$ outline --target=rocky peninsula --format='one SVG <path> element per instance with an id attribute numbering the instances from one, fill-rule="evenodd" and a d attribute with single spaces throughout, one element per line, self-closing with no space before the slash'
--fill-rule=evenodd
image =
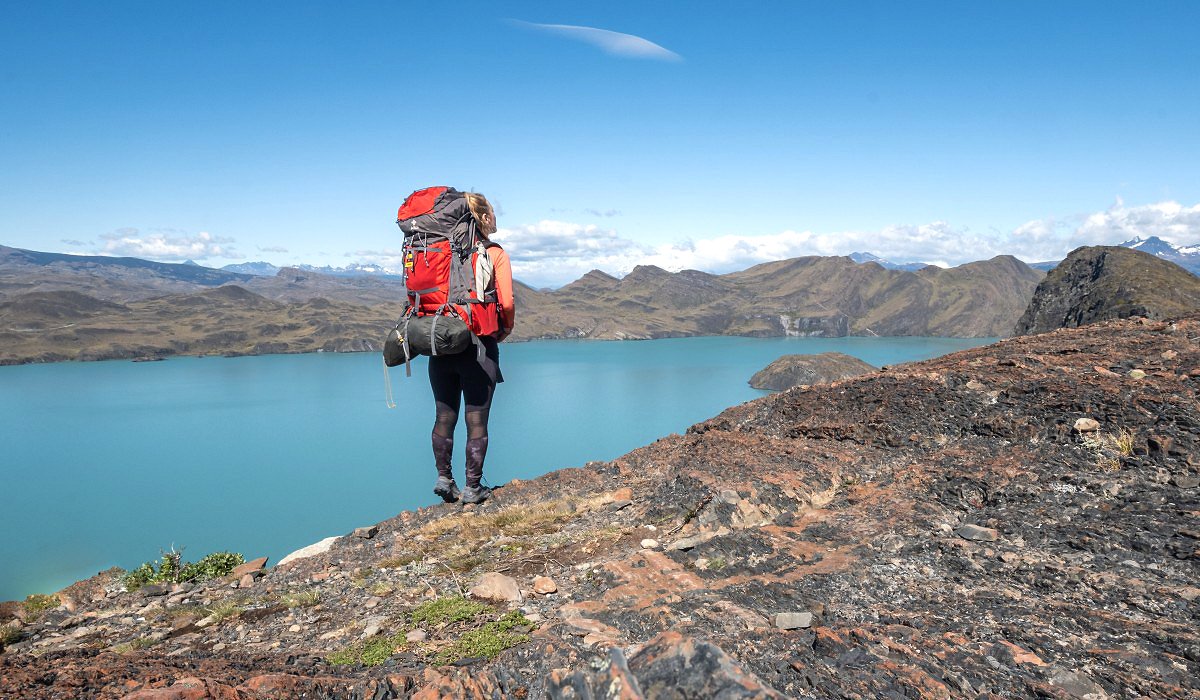
<path id="1" fill-rule="evenodd" d="M 824 386 L 799 387 L 753 401 L 617 459 L 504 486 L 482 507 L 435 505 L 331 538 L 277 567 L 250 561 L 228 578 L 127 590 L 119 572 L 106 572 L 49 597 L 3 606 L 0 696 L 7 698 L 341 698 L 456 697 L 519 698 L 876 698 L 1190 698 L 1200 693 L 1200 527 L 1200 315 L 1169 320 L 1127 319 L 1025 336 Z"/>

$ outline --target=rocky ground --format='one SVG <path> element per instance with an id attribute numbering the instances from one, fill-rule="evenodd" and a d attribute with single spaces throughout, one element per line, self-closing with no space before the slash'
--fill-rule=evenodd
<path id="1" fill-rule="evenodd" d="M 141 698 L 393 697 L 636 698 L 778 697 L 895 698 L 1187 698 L 1200 696 L 1200 452 L 1200 315 L 1172 322 L 1133 319 L 1029 336 L 823 386 L 800 387 L 751 402 L 617 459 L 504 486 L 482 507 L 443 505 L 418 510 L 313 547 L 307 556 L 263 570 L 253 561 L 232 579 L 127 592 L 112 572 L 73 586 L 45 605 L 7 605 L 7 649 L 0 657 L 0 697 Z"/>

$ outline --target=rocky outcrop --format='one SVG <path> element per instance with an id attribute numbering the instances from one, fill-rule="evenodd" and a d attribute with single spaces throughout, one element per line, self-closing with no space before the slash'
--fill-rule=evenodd
<path id="1" fill-rule="evenodd" d="M 358 698 L 437 697 L 539 698 L 620 697 L 1192 698 L 1200 692 L 1200 637 L 1195 616 L 1200 582 L 1200 315 L 1172 321 L 1120 320 L 1032 335 L 842 381 L 765 396 L 617 459 L 501 487 L 483 506 L 434 505 L 384 521 L 369 539 L 349 532 L 323 551 L 242 581 L 220 580 L 143 592 L 124 592 L 112 572 L 72 588 L 73 604 L 12 620 L 13 606 L 0 606 L 7 648 L 0 656 L 0 697 L 293 697 Z M 488 604 L 465 597 L 468 585 L 490 572 L 515 580 L 524 600 Z"/>
<path id="2" fill-rule="evenodd" d="M 1079 248 L 1073 251 L 1039 283 L 1027 309 L 1012 331 L 1017 335 L 1038 333 L 1059 328 L 1072 328 L 1102 320 L 1139 316 L 1156 319 L 1177 317 L 1200 309 L 1200 278 L 1173 263 L 1144 252 L 1123 247 L 1099 246 Z"/>
<path id="3" fill-rule="evenodd" d="M 875 367 L 855 357 L 839 352 L 827 352 L 813 355 L 791 354 L 780 357 L 752 376 L 749 383 L 753 388 L 778 391 L 801 385 L 825 384 L 876 371 Z"/>

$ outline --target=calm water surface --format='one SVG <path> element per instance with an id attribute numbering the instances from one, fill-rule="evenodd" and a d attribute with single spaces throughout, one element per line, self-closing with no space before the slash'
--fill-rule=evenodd
<path id="1" fill-rule="evenodd" d="M 276 560 L 294 549 L 438 500 L 430 492 L 435 475 L 428 450 L 434 408 L 422 359 L 408 380 L 402 370 L 390 372 L 397 408 L 385 407 L 383 369 L 377 353 L 174 359 L 154 363 L 106 362 L 0 367 L 0 477 L 4 484 L 0 518 L 0 601 L 54 590 L 113 565 L 132 568 L 173 545 L 184 548 L 186 561 L 223 549 Z M 630 342 L 550 341 L 502 346 L 502 363 L 507 381 L 499 387 L 493 407 L 485 478 L 493 485 L 616 456 L 764 394 L 747 386 L 749 376 L 781 354 L 843 351 L 877 366 L 932 357 L 989 342 L 981 339 L 905 338 L 748 338 L 716 337 Z M 454 462 L 462 483 L 462 438 Z"/>

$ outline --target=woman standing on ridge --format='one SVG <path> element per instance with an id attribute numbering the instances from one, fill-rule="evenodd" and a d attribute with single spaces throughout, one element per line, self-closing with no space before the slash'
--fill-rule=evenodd
<path id="1" fill-rule="evenodd" d="M 484 352 L 473 344 L 461 353 L 429 357 L 428 372 L 436 407 L 436 416 L 431 438 L 434 458 L 438 474 L 433 492 L 449 504 L 461 498 L 463 503 L 482 503 L 491 495 L 491 488 L 480 484 L 488 445 L 488 421 L 492 398 L 497 384 L 504 380 L 499 365 L 498 344 L 511 333 L 515 320 L 515 312 L 510 261 L 505 251 L 489 238 L 498 229 L 493 208 L 484 196 L 476 193 L 465 193 L 467 202 L 475 223 L 475 230 L 484 246 L 493 271 L 492 275 L 499 315 L 499 329 L 495 334 L 478 336 Z M 461 493 L 453 477 L 451 463 L 458 414 L 461 403 L 465 403 L 465 421 L 467 429 L 466 458 L 466 484 Z"/>

